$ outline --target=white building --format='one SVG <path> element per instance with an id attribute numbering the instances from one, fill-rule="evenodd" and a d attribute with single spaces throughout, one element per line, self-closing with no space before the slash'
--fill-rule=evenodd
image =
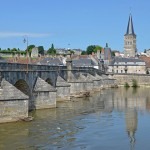
<path id="1" fill-rule="evenodd" d="M 132 73 L 139 74 L 146 74 L 146 64 L 143 60 L 136 58 L 129 58 L 115 57 L 113 61 L 109 64 L 107 72 L 108 71 L 110 73 L 124 73 L 128 74 Z"/>

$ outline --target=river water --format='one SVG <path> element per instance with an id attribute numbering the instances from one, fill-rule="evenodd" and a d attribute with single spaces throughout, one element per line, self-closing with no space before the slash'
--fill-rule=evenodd
<path id="1" fill-rule="evenodd" d="M 33 114 L 34 120 L 30 122 L 18 122 L 12 123 L 0 124 L 0 150 L 55 150 L 59 149 L 66 150 L 135 150 L 149 150 L 150 148 L 150 88 L 142 87 L 134 89 L 130 87 L 128 89 L 121 87 L 122 88 L 110 89 L 105 89 L 100 92 L 94 93 L 91 97 L 74 99 L 70 102 L 64 102 L 58 103 L 58 108 L 54 109 L 39 110 L 31 113 L 32 116 Z"/>

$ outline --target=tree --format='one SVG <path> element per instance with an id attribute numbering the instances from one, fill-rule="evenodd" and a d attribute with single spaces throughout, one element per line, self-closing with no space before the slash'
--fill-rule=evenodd
<path id="1" fill-rule="evenodd" d="M 72 54 L 76 53 L 72 50 L 70 50 L 70 53 Z"/>
<path id="2" fill-rule="evenodd" d="M 82 51 L 81 54 L 82 55 L 86 55 L 87 54 L 86 51 Z"/>
<path id="3" fill-rule="evenodd" d="M 87 47 L 86 53 L 88 54 L 92 54 L 92 52 L 97 53 L 98 49 L 99 50 L 101 51 L 102 49 L 102 47 L 98 45 L 91 45 Z"/>
<path id="4" fill-rule="evenodd" d="M 29 53 L 30 55 L 32 51 L 32 50 L 35 46 L 36 45 L 29 45 L 27 48 L 27 49 Z"/>
<path id="5" fill-rule="evenodd" d="M 112 56 L 115 56 L 115 52 L 113 50 L 111 53 Z"/>
<path id="6" fill-rule="evenodd" d="M 38 46 L 38 50 L 39 54 L 44 55 L 44 47 L 42 46 Z"/>
<path id="7" fill-rule="evenodd" d="M 102 47 L 98 45 L 96 45 L 95 50 L 96 53 L 99 49 L 100 52 L 102 49 Z"/>
<path id="8" fill-rule="evenodd" d="M 95 50 L 96 46 L 95 45 L 91 45 L 89 46 L 88 46 L 86 51 L 88 55 L 89 54 L 93 54 L 91 53 L 96 51 Z"/>
<path id="9" fill-rule="evenodd" d="M 56 51 L 53 44 L 52 43 L 51 48 L 48 49 L 47 54 L 51 54 L 52 55 L 56 54 Z"/>
<path id="10" fill-rule="evenodd" d="M 13 52 L 17 52 L 17 50 L 18 49 L 14 48 L 10 50 Z"/>

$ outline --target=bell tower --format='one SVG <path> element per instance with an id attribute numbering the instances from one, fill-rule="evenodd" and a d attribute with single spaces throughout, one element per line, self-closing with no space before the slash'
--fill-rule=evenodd
<path id="1" fill-rule="evenodd" d="M 136 34 L 134 32 L 132 17 L 132 16 L 130 13 L 127 29 L 126 34 L 124 36 L 124 56 L 127 57 L 135 57 L 136 55 L 137 50 L 136 45 Z"/>

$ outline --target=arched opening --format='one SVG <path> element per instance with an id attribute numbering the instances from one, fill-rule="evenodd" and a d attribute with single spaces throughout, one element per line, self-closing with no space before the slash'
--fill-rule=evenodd
<path id="1" fill-rule="evenodd" d="M 25 80 L 21 79 L 17 81 L 14 86 L 25 94 L 29 96 L 30 96 L 30 89 L 28 85 Z"/>

